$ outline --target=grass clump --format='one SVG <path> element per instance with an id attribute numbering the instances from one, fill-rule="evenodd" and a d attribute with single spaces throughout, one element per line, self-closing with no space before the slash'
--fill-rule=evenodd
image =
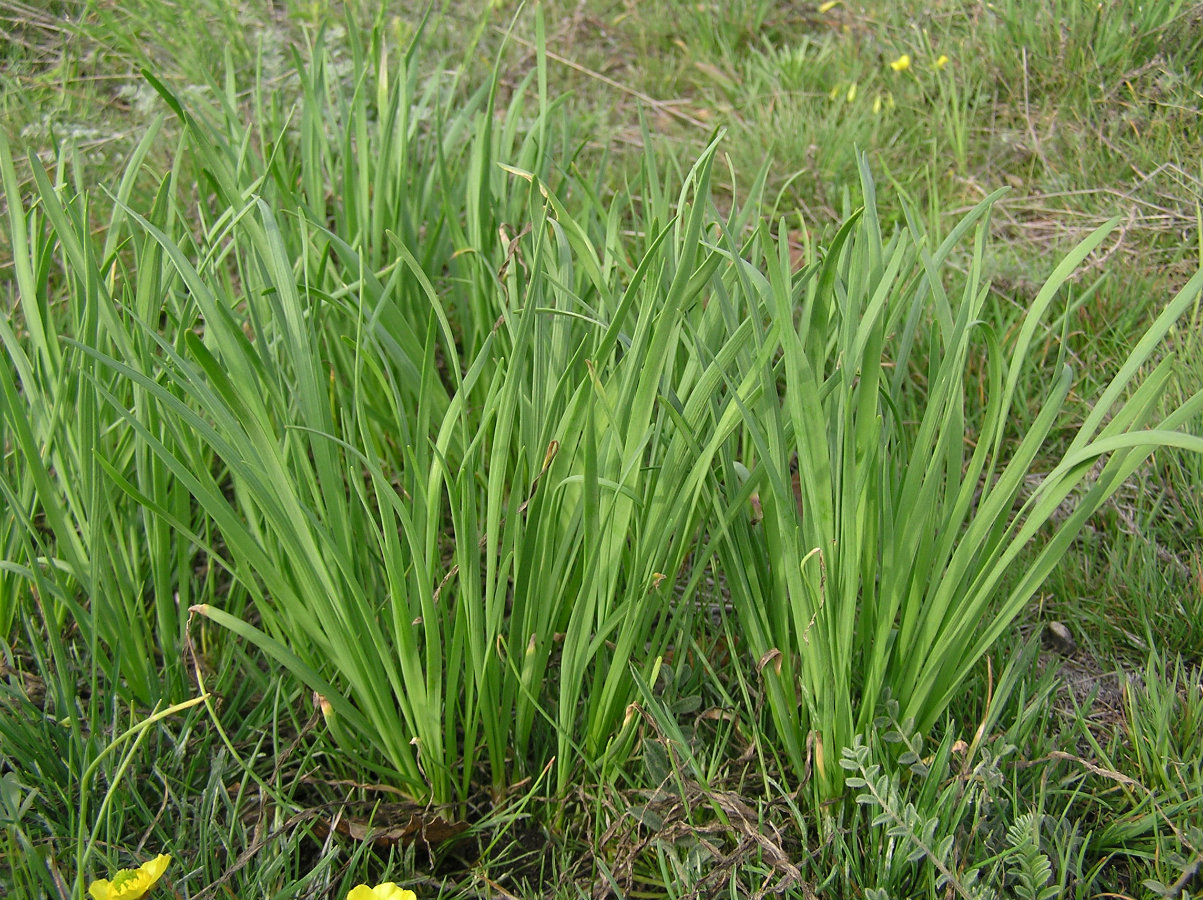
<path id="1" fill-rule="evenodd" d="M 115 179 L 95 185 L 93 158 L 0 140 L 9 253 L 0 414 L 5 519 L 0 532 L 0 632 L 3 654 L 0 846 L 16 893 L 74 897 L 93 875 L 125 869 L 162 850 L 184 864 L 164 882 L 179 895 L 343 896 L 357 883 L 410 883 L 423 895 L 642 895 L 1089 896 L 1142 883 L 1169 895 L 1188 887 L 1199 856 L 1196 633 L 1151 599 L 1134 611 L 1149 662 L 1114 689 L 1061 691 L 1031 608 L 1073 609 L 1074 590 L 1136 591 L 1168 555 L 1173 585 L 1192 585 L 1191 529 L 1156 512 L 1190 507 L 1203 450 L 1195 333 L 1203 271 L 1183 277 L 1159 312 L 1142 306 L 1113 335 L 1114 364 L 1082 378 L 1076 325 L 1104 288 L 1076 279 L 1124 228 L 1120 217 L 1091 228 L 1060 262 L 1032 269 L 1030 298 L 1016 309 L 991 289 L 1001 192 L 978 199 L 946 228 L 942 174 L 925 199 L 886 162 L 889 131 L 873 125 L 826 170 L 842 195 L 830 228 L 776 216 L 792 189 L 765 164 L 742 195 L 734 186 L 748 121 L 711 133 L 683 167 L 655 141 L 656 105 L 639 122 L 640 155 L 595 167 L 588 120 L 557 88 L 545 14 L 531 19 L 531 69 L 508 79 L 503 47 L 486 78 L 430 65 L 419 49 L 450 8 L 406 24 L 379 15 L 299 32 L 291 63 L 232 45 L 221 78 L 197 89 L 134 43 L 112 51 L 136 67 L 157 108 Z M 794 27 L 732 4 L 705 43 L 680 42 L 708 59 L 738 54 L 770 78 L 841 79 L 884 97 L 885 78 L 942 78 L 938 90 L 892 81 L 890 109 L 937 101 L 968 123 L 980 108 L 930 47 L 890 41 L 883 71 L 861 75 L 833 34 L 797 54 L 755 40 Z M 99 6 L 75 34 L 104 34 L 136 11 Z M 1153 51 L 1104 42 L 1104 72 Z M 896 208 L 878 200 L 874 165 L 894 173 Z M 1115 632 L 1067 665 L 1108 663 Z M 1158 34 L 1186 13 L 1162 8 L 1138 32 Z M 976 152 L 963 123 L 955 165 L 972 167 Z M 1077 577 L 1061 563 L 1071 551 L 1100 568 Z M 473 53 L 492 44 L 487 17 L 468 40 Z M 1134 484 L 1157 484 L 1157 503 L 1130 499 Z"/>

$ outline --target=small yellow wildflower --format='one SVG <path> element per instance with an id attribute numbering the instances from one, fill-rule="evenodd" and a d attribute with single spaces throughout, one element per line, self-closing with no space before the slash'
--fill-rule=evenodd
<path id="1" fill-rule="evenodd" d="M 828 0 L 828 2 L 824 2 L 818 7 L 818 11 L 820 14 L 824 14 L 828 12 L 836 6 L 839 5 L 840 0 Z"/>
<path id="2" fill-rule="evenodd" d="M 943 70 L 950 60 L 948 56 L 942 54 L 934 61 L 934 67 L 938 70 Z"/>
<path id="3" fill-rule="evenodd" d="M 902 54 L 900 57 L 890 63 L 890 68 L 897 72 L 903 72 L 910 68 L 911 60 L 909 54 Z"/>
<path id="4" fill-rule="evenodd" d="M 399 888 L 395 883 L 387 882 L 370 889 L 366 884 L 361 884 L 353 888 L 348 894 L 346 900 L 417 900 L 414 892 Z"/>
<path id="5" fill-rule="evenodd" d="M 171 859 L 169 855 L 162 854 L 144 864 L 135 870 L 124 869 L 117 872 L 111 880 L 97 880 L 90 885 L 89 892 L 94 900 L 138 900 L 146 895 L 163 875 Z"/>

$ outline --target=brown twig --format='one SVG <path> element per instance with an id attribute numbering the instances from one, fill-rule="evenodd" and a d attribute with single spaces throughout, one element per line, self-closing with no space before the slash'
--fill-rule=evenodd
<path id="1" fill-rule="evenodd" d="M 558 54 L 551 50 L 545 50 L 547 58 L 551 59 L 613 88 L 636 98 L 657 110 L 699 128 L 709 130 L 711 126 L 675 108 L 676 104 L 683 102 L 656 99 L 647 94 L 625 85 L 603 74 Z M 513 34 L 497 30 L 508 34 L 508 39 L 530 50 L 537 50 L 535 45 Z"/>

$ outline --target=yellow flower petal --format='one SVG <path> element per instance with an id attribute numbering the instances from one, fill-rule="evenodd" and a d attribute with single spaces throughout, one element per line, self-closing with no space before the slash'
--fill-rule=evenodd
<path id="1" fill-rule="evenodd" d="M 822 3 L 818 8 L 818 13 L 823 14 L 829 11 L 839 4 L 840 0 L 827 0 L 827 2 Z"/>
<path id="2" fill-rule="evenodd" d="M 144 864 L 136 870 L 123 869 L 115 873 L 112 880 L 103 879 L 95 881 L 89 886 L 89 892 L 95 900 L 138 900 L 147 894 L 162 876 L 171 860 L 170 855 L 162 854 Z"/>
<path id="3" fill-rule="evenodd" d="M 416 896 L 413 891 L 402 889 L 392 882 L 386 882 L 371 888 L 365 884 L 361 884 L 353 888 L 348 894 L 346 900 L 416 900 Z"/>
<path id="4" fill-rule="evenodd" d="M 904 54 L 889 64 L 892 69 L 896 72 L 902 72 L 908 70 L 911 64 L 911 59 L 909 54 Z"/>
<path id="5" fill-rule="evenodd" d="M 938 70 L 943 70 L 950 60 L 948 56 L 942 54 L 934 61 L 934 67 Z"/>

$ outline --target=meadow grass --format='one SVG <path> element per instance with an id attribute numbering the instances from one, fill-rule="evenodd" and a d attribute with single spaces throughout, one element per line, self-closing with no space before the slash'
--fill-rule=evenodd
<path id="1" fill-rule="evenodd" d="M 166 852 L 175 858 L 159 896 L 344 897 L 353 884 L 397 881 L 425 896 L 1003 896 L 1192 895 L 1203 850 L 1203 552 L 1203 216 L 1200 211 L 1201 10 L 1187 3 L 1015 5 L 549 4 L 476 11 L 451 2 L 412 18 L 384 8 L 190 6 L 169 32 L 160 0 L 36 10 L 10 3 L 0 96 L 5 367 L 1 371 L 0 663 L 0 890 L 15 896 L 79 897 L 89 881 Z"/>

